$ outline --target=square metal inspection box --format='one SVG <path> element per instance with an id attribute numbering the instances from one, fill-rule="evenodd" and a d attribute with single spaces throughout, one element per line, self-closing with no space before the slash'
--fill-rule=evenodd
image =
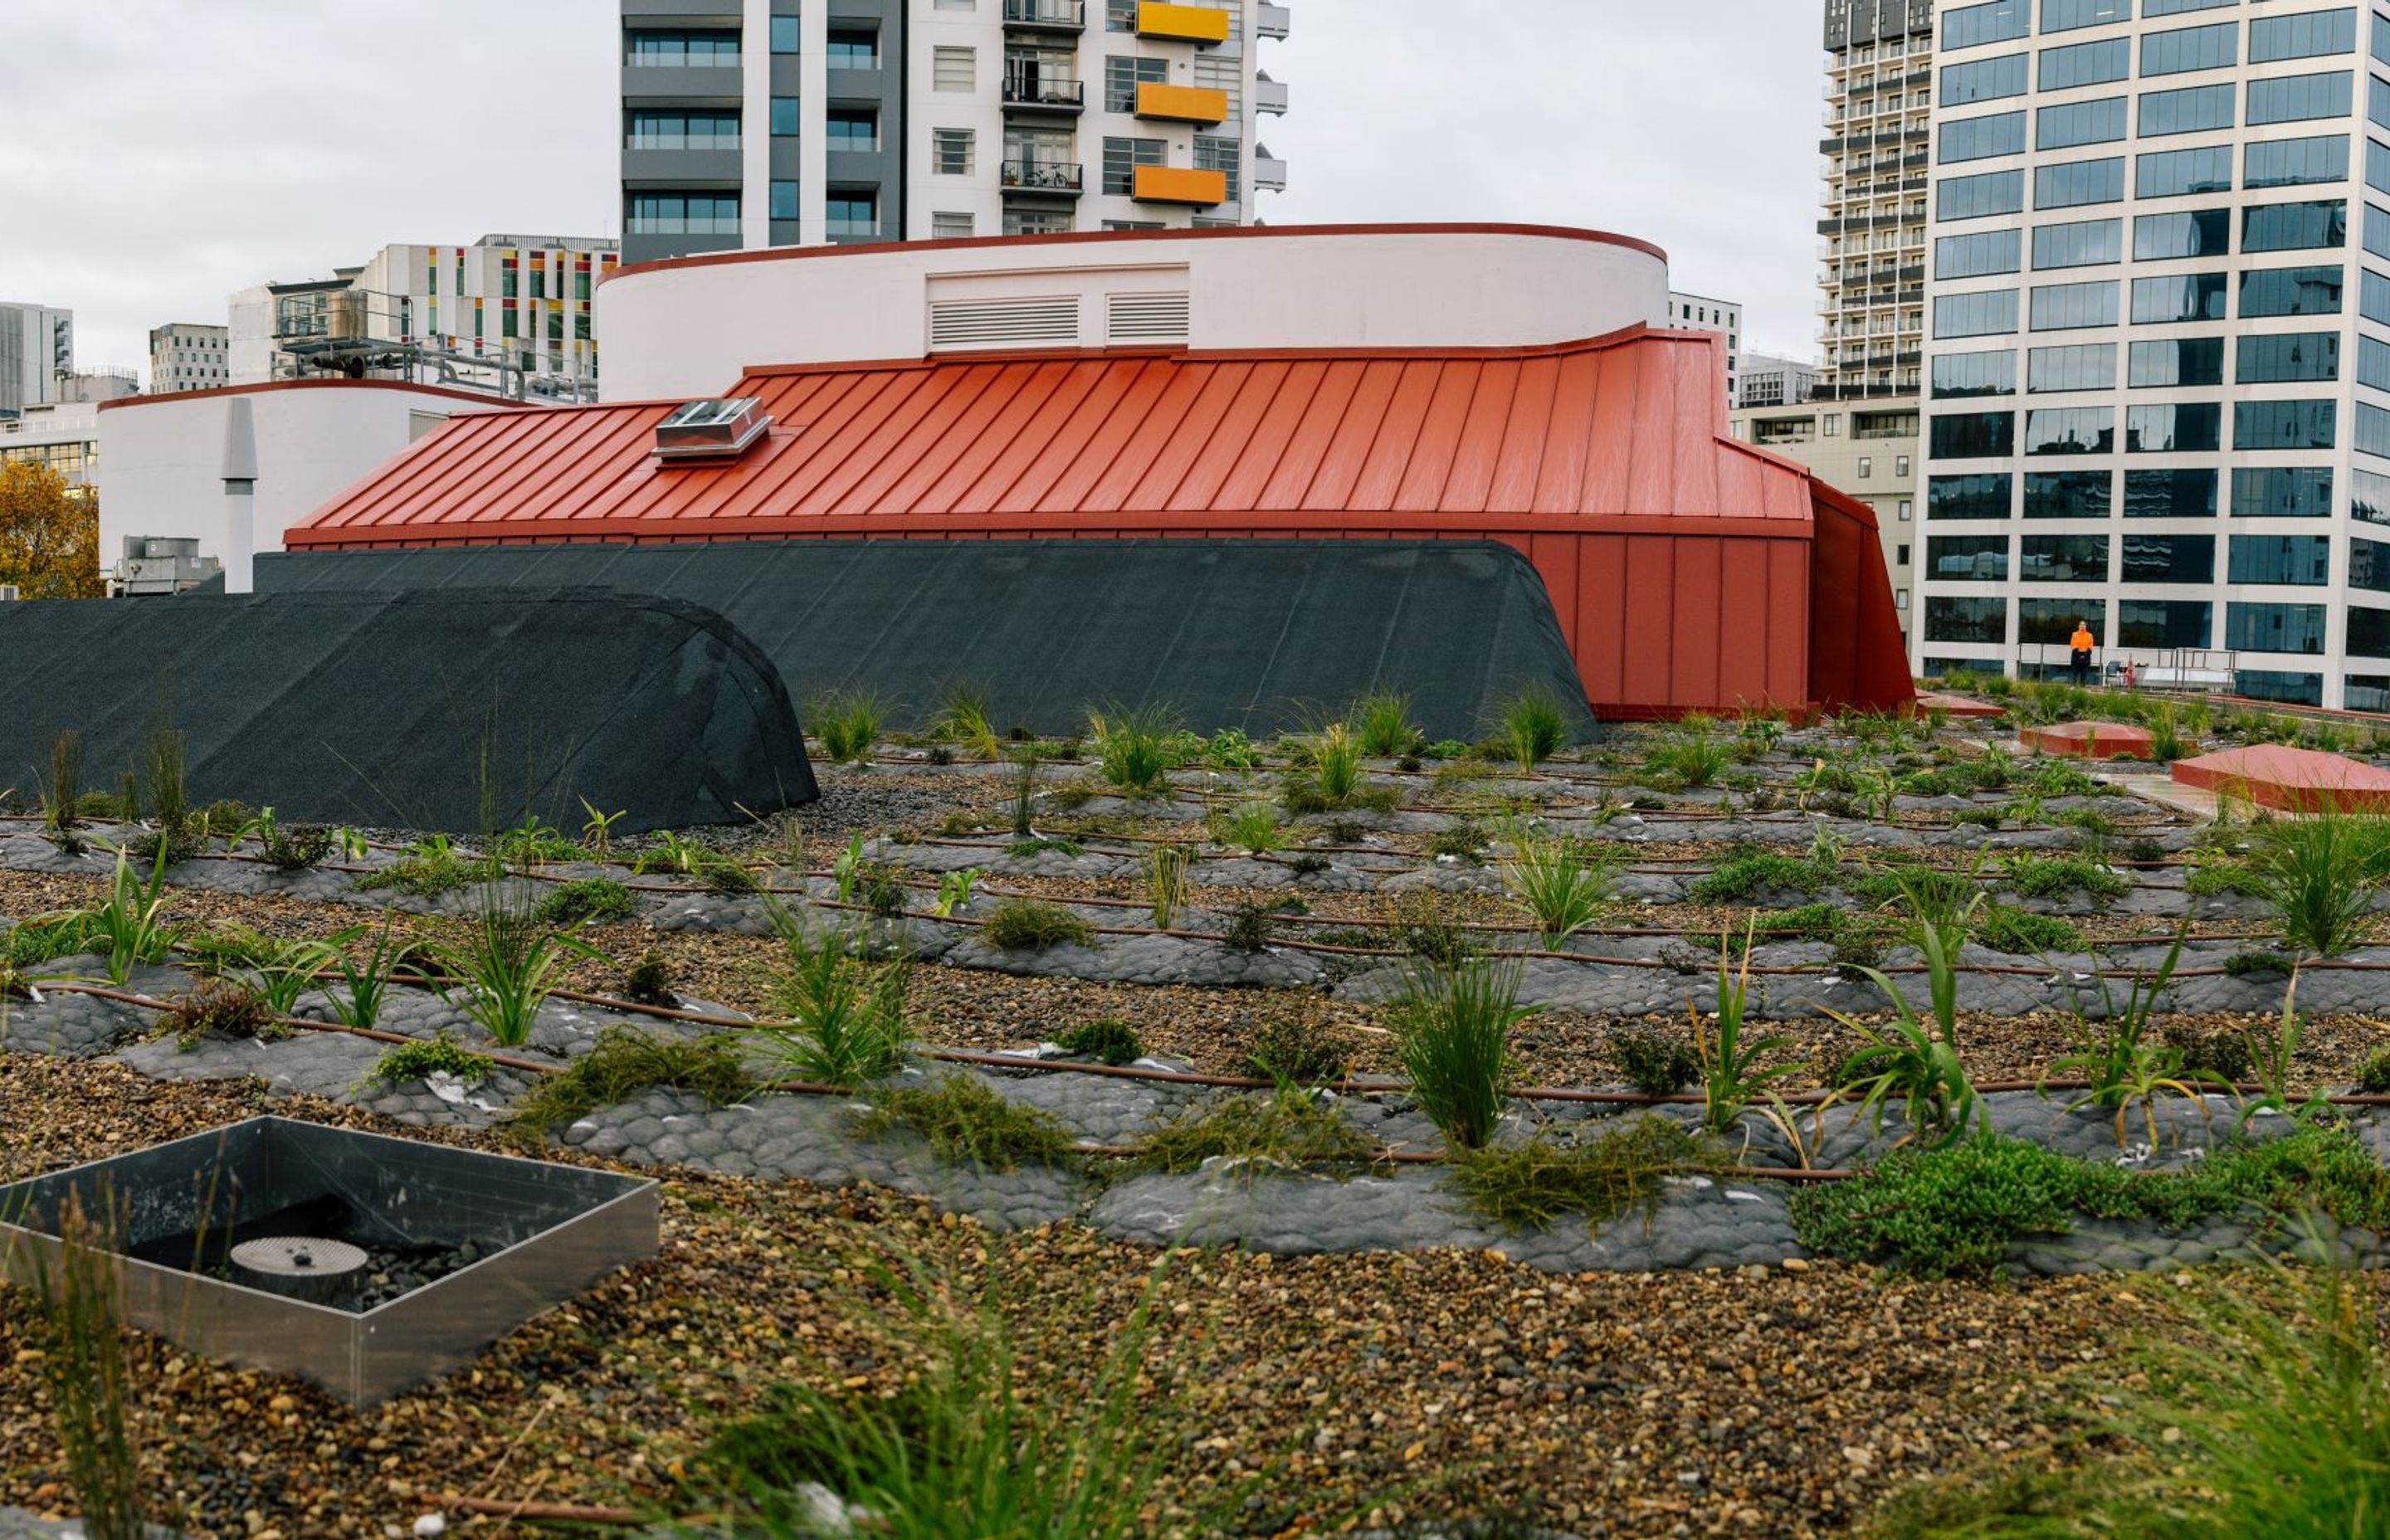
<path id="1" fill-rule="evenodd" d="M 0 1251 L 9 1280 L 39 1290 L 61 1259 L 60 1227 L 71 1196 L 104 1230 L 118 1265 L 127 1322 L 212 1359 L 314 1381 L 353 1406 L 366 1406 L 468 1362 L 515 1328 L 572 1298 L 610 1273 L 660 1250 L 660 1197 L 655 1181 L 267 1116 L 0 1187 Z M 374 1250 L 442 1259 L 418 1284 L 409 1272 L 345 1303 L 325 1303 L 228 1278 L 232 1248 L 261 1237 L 315 1243 L 328 1256 Z"/>

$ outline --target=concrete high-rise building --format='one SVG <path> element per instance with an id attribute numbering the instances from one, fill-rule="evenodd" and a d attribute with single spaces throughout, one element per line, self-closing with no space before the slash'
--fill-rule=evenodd
<path id="1" fill-rule="evenodd" d="M 156 395 L 220 388 L 229 383 L 228 327 L 177 322 L 150 330 L 150 379 L 148 393 Z"/>
<path id="2" fill-rule="evenodd" d="M 1937 59 L 1934 199 L 1921 623 L 1912 653 L 1927 673 L 1960 663 L 2031 674 L 2064 666 L 2068 634 L 2088 622 L 2105 664 L 2199 668 L 2257 698 L 2379 709 L 2390 703 L 2390 23 L 2368 6 L 2319 0 L 2000 0 L 1943 10 Z"/>
<path id="3" fill-rule="evenodd" d="M 1714 332 L 1726 340 L 1727 362 L 1726 399 L 1730 407 L 1739 398 L 1741 355 L 1741 304 L 1683 292 L 1671 292 L 1663 324 L 1667 330 Z"/>
<path id="4" fill-rule="evenodd" d="M 1759 407 L 1804 404 L 1816 396 L 1818 371 L 1814 364 L 1753 353 L 1742 357 L 1734 405 L 1738 407 Z"/>
<path id="5" fill-rule="evenodd" d="M 14 417 L 32 407 L 59 402 L 62 382 L 73 373 L 73 323 L 71 311 L 39 305 L 0 302 L 0 417 Z"/>
<path id="6" fill-rule="evenodd" d="M 1257 68 L 1257 42 L 1288 35 L 1289 8 L 1251 0 L 621 0 L 623 260 L 630 261 L 768 247 L 1253 223 L 1258 191 L 1284 189 L 1287 168 L 1259 142 L 1261 116 L 1288 110 L 1286 87 Z"/>
<path id="7" fill-rule="evenodd" d="M 486 391 L 512 398 L 595 399 L 598 364 L 590 312 L 594 287 L 623 260 L 616 242 L 596 237 L 489 235 L 469 246 L 392 245 L 359 267 L 337 269 L 330 278 L 256 286 L 231 296 L 225 383 L 241 385 L 309 379 L 378 379 Z"/>
<path id="8" fill-rule="evenodd" d="M 1923 297 L 1934 0 L 1825 0 L 1825 182 L 1819 225 L 1824 325 L 1819 391 L 1827 399 L 1914 398 L 1918 394 L 1924 312 Z"/>

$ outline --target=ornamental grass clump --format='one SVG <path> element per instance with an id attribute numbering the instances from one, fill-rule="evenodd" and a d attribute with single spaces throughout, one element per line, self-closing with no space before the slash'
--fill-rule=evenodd
<path id="1" fill-rule="evenodd" d="M 146 881 L 136 876 L 126 852 L 119 850 L 108 902 L 82 914 L 85 942 L 108 956 L 110 981 L 120 986 L 127 982 L 135 968 L 161 964 L 169 959 L 178 931 L 164 918 L 168 853 L 162 848 L 155 853 L 151 873 Z"/>
<path id="2" fill-rule="evenodd" d="M 1518 1004 L 1523 970 L 1478 957 L 1448 967 L 1413 965 L 1407 973 L 1403 992 L 1391 1006 L 1399 1059 L 1412 1084 L 1412 1095 L 1452 1148 L 1474 1150 L 1491 1142 L 1503 1111 L 1506 1093 L 1517 1068 L 1510 1042 L 1515 1026 L 1541 1007 Z"/>
<path id="3" fill-rule="evenodd" d="M 119 1260 L 125 1224 L 104 1183 L 96 1196 L 97 1213 L 87 1213 L 79 1195 L 70 1192 L 60 1216 L 56 1260 L 35 1256 L 32 1262 L 32 1282 L 43 1302 L 34 1335 L 41 1348 L 17 1357 L 39 1361 L 35 1374 L 48 1388 L 53 1427 L 61 1449 L 74 1505 L 81 1512 L 80 1533 L 91 1540 L 147 1540 L 144 1494 L 148 1490 L 133 1430 L 133 1392 Z"/>
<path id="4" fill-rule="evenodd" d="M 816 699 L 808 713 L 824 756 L 832 764 L 863 764 L 880 735 L 885 712 L 877 696 L 867 690 L 833 692 Z"/>
<path id="5" fill-rule="evenodd" d="M 1588 857 L 1577 841 L 1528 836 L 1520 839 L 1514 856 L 1498 868 L 1505 889 L 1536 918 L 1546 949 L 1556 949 L 1597 918 L 1615 886 L 1615 870 L 1610 865 Z"/>
<path id="6" fill-rule="evenodd" d="M 1498 739 L 1522 772 L 1530 773 L 1562 748 L 1568 738 L 1567 713 L 1560 697 L 1548 686 L 1532 685 L 1510 696 L 1498 710 Z"/>
<path id="7" fill-rule="evenodd" d="M 1041 901 L 1017 898 L 1006 900 L 989 914 L 981 930 L 988 943 L 1002 950 L 1036 950 L 1062 944 L 1091 945 L 1096 938 L 1089 923 L 1067 908 Z"/>
<path id="8" fill-rule="evenodd" d="M 534 910 L 538 918 L 548 924 L 567 926 L 585 923 L 607 923 L 629 918 L 636 908 L 632 893 L 623 883 L 606 879 L 585 879 L 562 883 L 549 890 Z"/>
<path id="9" fill-rule="evenodd" d="M 527 1042 L 542 1006 L 575 958 L 611 963 L 605 954 L 578 937 L 553 928 L 505 885 L 494 883 L 485 892 L 477 913 L 463 924 L 461 933 L 427 943 L 423 950 L 446 976 L 435 985 L 442 997 L 464 1012 L 500 1046 L 516 1047 Z"/>
<path id="10" fill-rule="evenodd" d="M 1390 759 L 1415 752 L 1424 737 L 1409 716 L 1413 699 L 1407 694 L 1379 692 L 1364 696 L 1355 702 L 1349 713 L 1352 734 L 1365 754 L 1372 758 Z"/>
<path id="11" fill-rule="evenodd" d="M 1173 707 L 1151 703 L 1133 708 L 1112 706 L 1088 712 L 1089 728 L 1097 748 L 1099 772 L 1105 782 L 1134 797 L 1157 796 L 1168 791 L 1168 773 L 1175 763 L 1167 742 L 1181 725 Z"/>
<path id="12" fill-rule="evenodd" d="M 1930 1136 L 1938 1147 L 1955 1143 L 1988 1116 L 1967 1074 L 1957 1043 L 1957 949 L 1964 934 L 1954 937 L 1934 924 L 1917 924 L 1913 932 L 1927 969 L 1930 1014 L 1921 1016 L 1886 974 L 1872 969 L 1859 969 L 1888 997 L 1893 1020 L 1880 1028 L 1831 1009 L 1826 1014 L 1859 1035 L 1863 1046 L 1844 1061 L 1839 1080 L 1879 1132 L 1888 1102 L 1900 1099 L 1913 1131 Z"/>
<path id="13" fill-rule="evenodd" d="M 886 1078 L 904 1069 L 913 1043 L 905 1011 L 911 980 L 910 963 L 903 957 L 877 963 L 867 955 L 859 935 L 788 911 L 776 903 L 766 906 L 784 951 L 773 999 L 787 1024 L 758 1029 L 760 1038 L 777 1060 L 800 1078 L 845 1089 Z"/>
<path id="14" fill-rule="evenodd" d="M 2248 864 L 2280 916 L 2286 944 L 2313 956 L 2332 957 L 2359 945 L 2371 927 L 2376 898 L 2390 875 L 2390 817 L 2326 808 L 2305 816 L 2273 819 L 2254 826 L 2249 831 L 2252 849 Z"/>

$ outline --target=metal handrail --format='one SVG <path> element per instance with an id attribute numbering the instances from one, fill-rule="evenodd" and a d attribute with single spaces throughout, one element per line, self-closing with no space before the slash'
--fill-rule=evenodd
<path id="1" fill-rule="evenodd" d="M 1004 21 L 1015 24 L 1085 27 L 1085 0 L 1005 0 Z"/>
<path id="2" fill-rule="evenodd" d="M 1009 105 L 1023 105 L 1085 107 L 1085 81 L 1040 73 L 1034 77 L 1008 73 L 1003 85 L 1003 101 Z"/>
<path id="3" fill-rule="evenodd" d="M 1080 163 L 1008 160 L 1001 166 L 1002 186 L 1009 189 L 1068 191 L 1084 191 L 1084 166 Z"/>

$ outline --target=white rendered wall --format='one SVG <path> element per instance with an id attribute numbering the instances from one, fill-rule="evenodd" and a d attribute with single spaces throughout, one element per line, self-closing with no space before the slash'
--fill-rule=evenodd
<path id="1" fill-rule="evenodd" d="M 202 392 L 132 400 L 99 413 L 101 551 L 103 565 L 112 565 L 126 535 L 197 538 L 203 555 L 225 558 L 225 502 L 221 476 L 228 401 L 247 399 L 254 415 L 258 468 L 255 497 L 255 545 L 260 553 L 283 549 L 282 533 L 399 453 L 411 442 L 418 414 L 443 417 L 477 407 L 457 397 L 398 387 L 330 382 L 239 392 Z"/>
<path id="2" fill-rule="evenodd" d="M 1523 346 L 1583 339 L 1663 319 L 1668 300 L 1666 260 L 1638 247 L 1562 231 L 1510 231 L 1456 225 L 1444 230 L 1302 229 L 985 243 L 933 249 L 897 245 L 692 259 L 628 271 L 598 288 L 596 320 L 605 346 L 604 401 L 688 400 L 721 394 L 751 366 L 917 358 L 927 353 L 929 290 L 933 282 L 983 294 L 1084 295 L 1086 314 L 1100 315 L 1104 294 L 1129 289 L 1185 289 L 1190 295 L 1193 350 Z"/>

